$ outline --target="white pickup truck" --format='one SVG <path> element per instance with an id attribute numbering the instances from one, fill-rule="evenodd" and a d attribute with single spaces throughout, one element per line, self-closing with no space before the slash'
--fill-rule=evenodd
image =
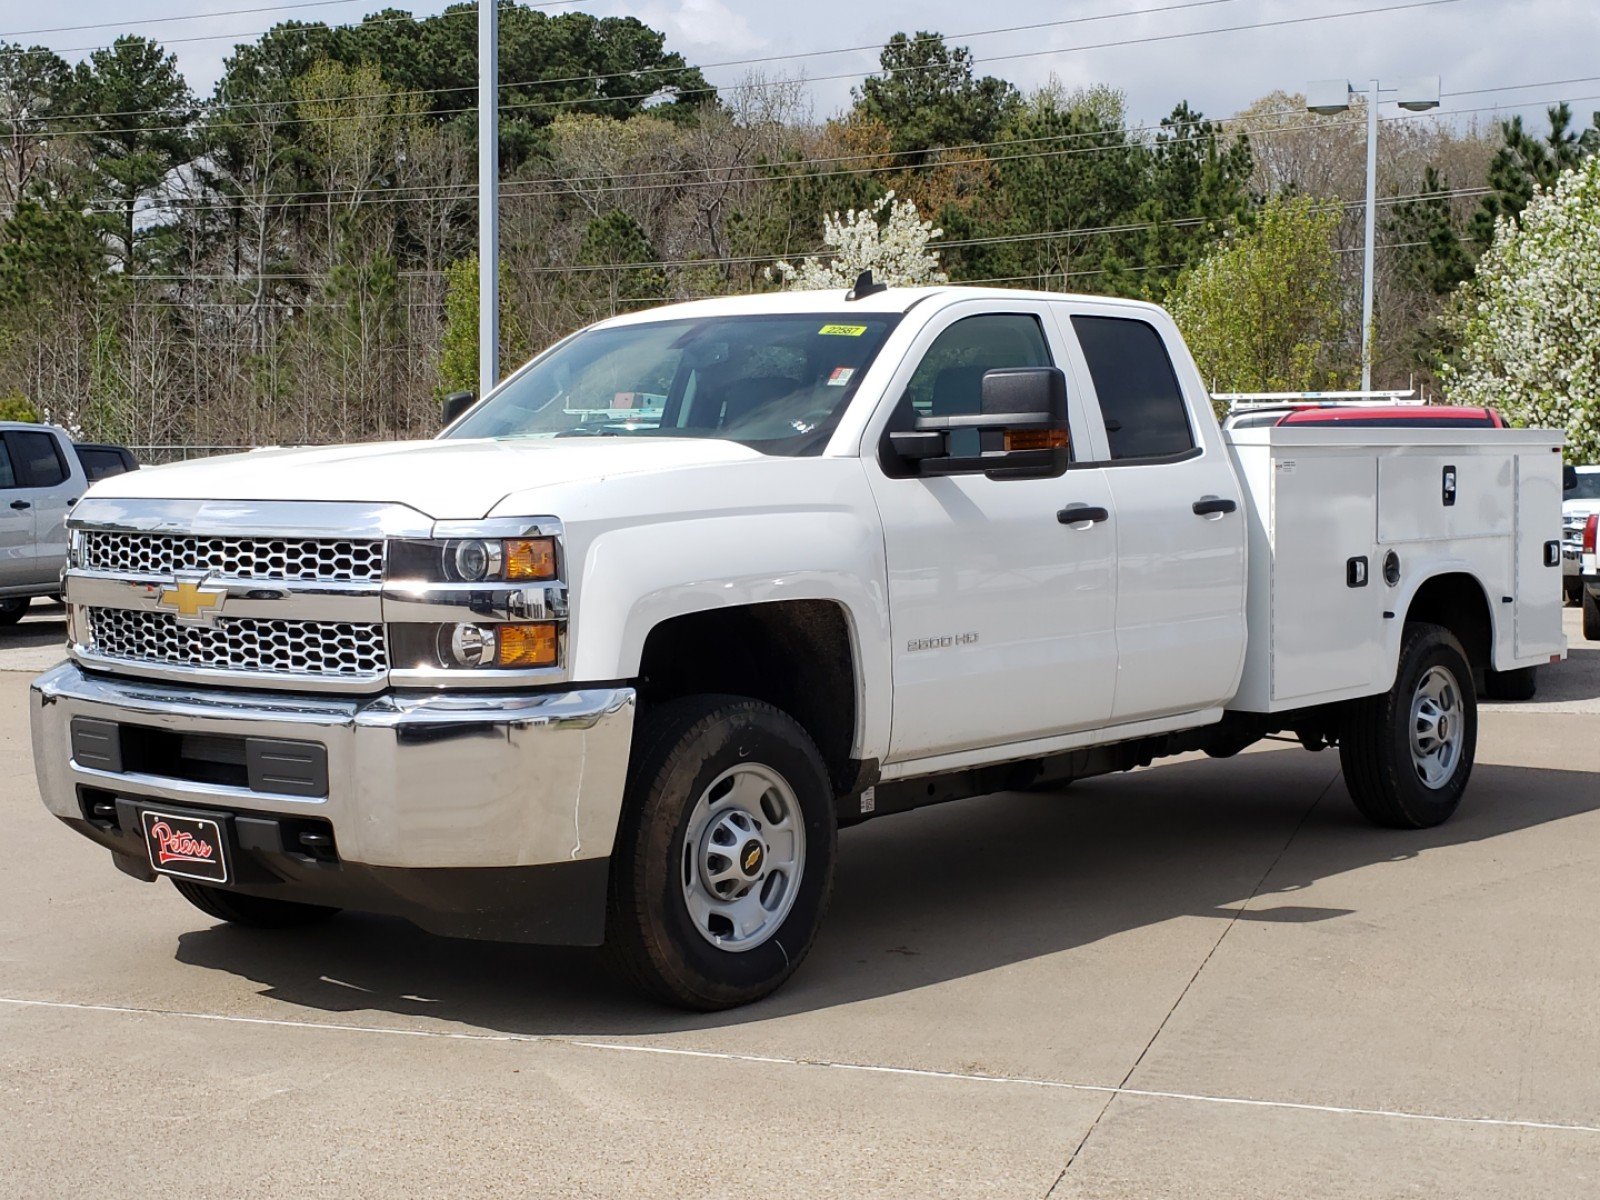
<path id="1" fill-rule="evenodd" d="M 838 827 L 936 802 L 1130 769 L 1184 751 L 1226 756 L 1273 732 L 1338 749 L 1355 805 L 1383 826 L 1428 827 L 1455 810 L 1473 765 L 1479 693 L 1526 691 L 1534 667 L 1561 659 L 1560 435 L 1538 430 L 1262 428 L 1223 434 L 1179 331 L 1158 307 L 1102 298 L 960 288 L 885 290 L 864 280 L 852 293 L 777 294 L 684 304 L 611 319 L 557 343 L 426 442 L 263 452 L 125 475 L 100 483 L 72 514 L 68 660 L 32 685 L 34 755 L 45 805 L 142 881 L 165 875 L 206 914 L 245 925 L 294 925 L 345 908 L 401 915 L 438 934 L 604 946 L 625 974 L 654 997 L 704 1010 L 750 1002 L 782 984 L 808 951 L 829 898 Z"/>

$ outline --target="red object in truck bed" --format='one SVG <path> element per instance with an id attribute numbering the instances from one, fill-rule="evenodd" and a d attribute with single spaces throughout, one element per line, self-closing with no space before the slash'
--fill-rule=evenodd
<path id="1" fill-rule="evenodd" d="M 1301 408 L 1287 414 L 1277 423 L 1282 426 L 1323 425 L 1346 427 L 1368 427 L 1401 426 L 1438 428 L 1443 427 L 1485 427 L 1506 428 L 1506 422 L 1496 409 L 1472 406 L 1454 406 L 1415 405 L 1387 407 L 1327 407 Z"/>

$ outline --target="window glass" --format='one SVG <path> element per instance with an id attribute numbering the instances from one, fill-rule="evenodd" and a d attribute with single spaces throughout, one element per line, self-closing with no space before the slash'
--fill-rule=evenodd
<path id="1" fill-rule="evenodd" d="M 1179 383 L 1160 335 L 1149 323 L 1135 319 L 1074 315 L 1071 320 L 1086 359 L 1104 419 L 1112 460 L 1168 456 L 1194 449 L 1195 442 Z"/>
<path id="2" fill-rule="evenodd" d="M 973 415 L 980 411 L 982 378 L 988 370 L 1006 368 L 1054 366 L 1038 317 L 1025 314 L 985 314 L 959 319 L 937 336 L 914 372 L 891 425 L 892 430 L 910 429 L 917 417 Z M 959 457 L 979 454 L 981 437 L 978 430 L 960 429 L 949 432 L 947 443 L 951 455 Z"/>
<path id="3" fill-rule="evenodd" d="M 0 488 L 12 488 L 17 486 L 16 479 L 10 456 L 5 441 L 4 437 L 0 437 Z"/>
<path id="4" fill-rule="evenodd" d="M 67 476 L 67 471 L 58 453 L 55 438 L 48 433 L 12 431 L 5 435 L 13 458 L 14 468 L 20 487 L 52 487 L 61 483 Z"/>
<path id="5" fill-rule="evenodd" d="M 1046 367 L 1053 365 L 1038 317 L 1022 314 L 987 314 L 963 318 L 943 331 L 929 348 L 908 384 L 906 396 L 916 416 L 976 415 L 980 409 L 982 376 L 989 370 L 1003 368 Z"/>
<path id="6" fill-rule="evenodd" d="M 1573 489 L 1564 491 L 1563 500 L 1593 500 L 1600 499 L 1600 471 L 1586 471 L 1578 473 L 1576 485 Z"/>
<path id="7" fill-rule="evenodd" d="M 91 483 L 105 478 L 124 473 L 127 469 L 121 454 L 114 450 L 94 447 L 77 447 L 77 454 Z"/>
<path id="8" fill-rule="evenodd" d="M 899 313 L 844 313 L 717 316 L 663 321 L 589 330 L 569 340 L 511 380 L 445 435 L 451 438 L 495 437 L 656 436 L 716 438 L 735 441 L 772 455 L 819 454 L 882 344 L 900 318 Z"/>

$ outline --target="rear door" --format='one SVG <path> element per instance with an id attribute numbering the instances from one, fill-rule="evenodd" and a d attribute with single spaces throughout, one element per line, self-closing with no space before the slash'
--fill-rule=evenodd
<path id="1" fill-rule="evenodd" d="M 60 439 L 49 430 L 14 430 L 5 431 L 4 438 L 16 485 L 7 495 L 6 503 L 12 511 L 31 512 L 31 551 L 18 556 L 18 584 L 54 583 L 65 563 L 67 548 L 66 518 L 77 497 L 71 487 L 73 476 Z"/>
<path id="2" fill-rule="evenodd" d="M 1187 398 L 1161 329 L 1132 309 L 1076 303 L 1058 309 L 1082 359 L 1103 424 L 1107 458 L 1104 464 L 1116 517 L 1116 624 L 1119 667 L 1112 719 L 1120 723 L 1202 710 L 1230 700 L 1239 680 L 1245 643 L 1246 513 L 1240 489 L 1213 420 L 1197 429 L 1189 412 L 1210 403 L 1203 393 Z"/>

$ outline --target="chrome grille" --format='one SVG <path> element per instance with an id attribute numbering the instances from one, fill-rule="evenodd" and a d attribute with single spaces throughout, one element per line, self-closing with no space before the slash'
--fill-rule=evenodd
<path id="1" fill-rule="evenodd" d="M 381 624 L 240 618 L 220 618 L 215 626 L 183 625 L 170 613 L 96 607 L 88 609 L 92 651 L 101 656 L 152 665 L 321 677 L 360 679 L 387 671 L 387 653 Z"/>
<path id="2" fill-rule="evenodd" d="M 88 530 L 83 535 L 82 566 L 90 570 L 134 574 L 168 575 L 181 571 L 209 571 L 231 578 L 339 582 L 377 582 L 383 577 L 383 544 L 381 540 L 291 538 L 207 537 Z"/>

